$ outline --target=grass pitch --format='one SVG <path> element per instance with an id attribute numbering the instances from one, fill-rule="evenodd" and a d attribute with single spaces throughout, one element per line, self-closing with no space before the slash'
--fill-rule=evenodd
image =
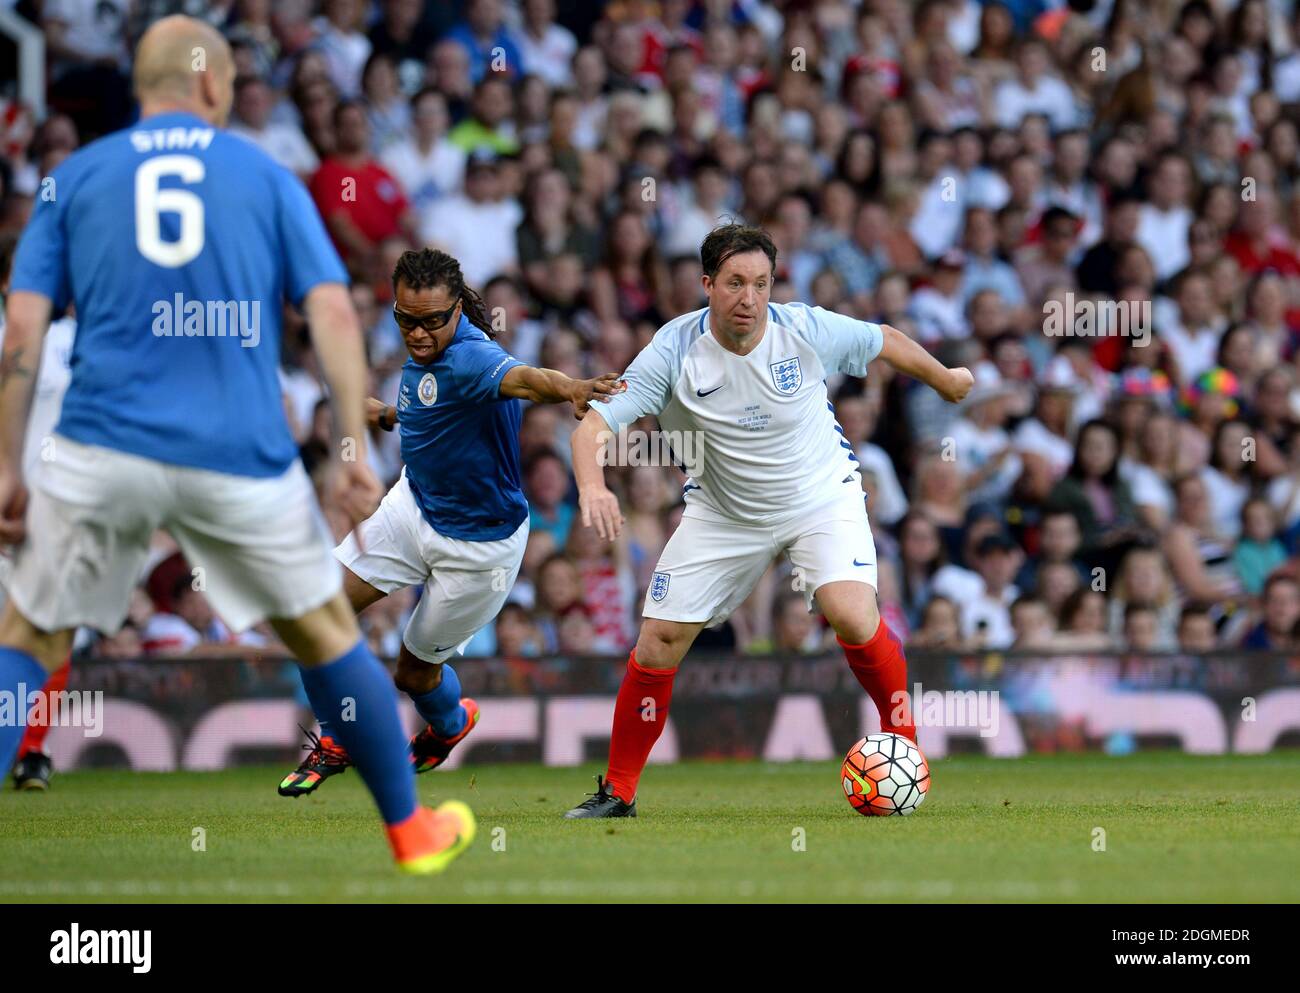
<path id="1" fill-rule="evenodd" d="M 152 774 L 93 771 L 57 775 L 49 794 L 0 794 L 0 902 L 606 902 L 693 901 L 982 902 L 1300 902 L 1300 754 L 1280 752 L 1264 756 L 1199 757 L 1151 752 L 1129 757 L 1055 756 L 1010 760 L 958 756 L 932 763 L 933 787 L 922 808 L 910 818 L 864 818 L 851 811 L 839 788 L 837 763 L 691 763 L 650 769 L 642 781 L 639 820 L 565 821 L 559 815 L 593 788 L 593 768 L 553 769 L 522 765 L 479 766 L 418 777 L 421 800 L 465 799 L 478 814 L 479 836 L 470 850 L 439 878 L 406 878 L 394 871 L 367 794 L 355 770 L 331 780 L 313 797 L 291 800 L 275 794 L 283 768 L 249 768 L 217 773 Z"/>

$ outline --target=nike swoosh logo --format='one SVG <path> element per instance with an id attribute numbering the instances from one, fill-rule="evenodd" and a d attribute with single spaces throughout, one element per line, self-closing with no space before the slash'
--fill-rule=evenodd
<path id="1" fill-rule="evenodd" d="M 450 646 L 440 647 L 435 647 L 435 652 L 440 652 L 449 650 L 455 648 L 458 643 L 454 643 L 454 644 Z"/>
<path id="2" fill-rule="evenodd" d="M 697 389 L 697 396 L 702 397 L 706 397 L 714 393 L 723 388 L 726 384 L 725 383 L 708 391 L 701 391 Z"/>
<path id="3" fill-rule="evenodd" d="M 869 797 L 874 791 L 874 785 L 870 782 L 864 779 L 851 768 L 846 766 L 844 770 L 848 773 L 851 778 L 855 780 L 864 793 Z"/>
<path id="4" fill-rule="evenodd" d="M 855 558 L 853 562 L 854 566 L 861 567 L 868 566 L 872 564 L 871 562 L 860 562 Z"/>

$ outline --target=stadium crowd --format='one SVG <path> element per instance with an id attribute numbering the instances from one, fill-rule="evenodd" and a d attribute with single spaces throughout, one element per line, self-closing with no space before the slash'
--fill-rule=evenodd
<path id="1" fill-rule="evenodd" d="M 772 300 L 798 300 L 900 328 L 977 377 L 971 396 L 956 408 L 879 364 L 867 378 L 831 381 L 838 419 L 860 462 L 877 546 L 883 614 L 909 646 L 1203 652 L 1220 646 L 1286 650 L 1300 644 L 1300 6 L 1288 0 L 918 0 L 519 0 L 323 0 L 43 0 L 15 6 L 43 29 L 49 50 L 48 114 L 40 121 L 8 91 L 0 116 L 0 233 L 13 243 L 48 173 L 77 146 L 131 121 L 129 53 L 144 24 L 174 10 L 208 18 L 228 36 L 239 68 L 231 127 L 303 178 L 350 272 L 373 367 L 372 395 L 391 400 L 405 353 L 391 314 L 391 265 L 404 249 L 429 243 L 457 257 L 512 355 L 581 378 L 624 369 L 665 320 L 703 306 L 698 245 L 716 223 L 736 219 L 768 228 L 780 250 Z M 611 548 L 576 522 L 566 407 L 526 408 L 520 442 L 532 527 L 524 569 L 508 606 L 470 651 L 504 656 L 626 654 L 655 561 L 681 513 L 683 474 L 669 464 L 611 468 L 628 526 Z M 254 631 L 234 646 L 163 535 L 124 632 L 88 644 L 99 655 L 242 651 L 267 639 Z M 733 619 L 700 640 L 701 651 L 816 653 L 834 636 L 806 610 L 788 566 L 773 569 Z M 282 370 L 285 404 L 309 468 L 323 465 L 331 437 L 328 406 L 300 316 L 287 316 Z M 375 649 L 393 655 L 416 590 L 373 606 L 364 621 Z M 376 431 L 371 456 L 386 483 L 400 472 L 396 435 Z"/>

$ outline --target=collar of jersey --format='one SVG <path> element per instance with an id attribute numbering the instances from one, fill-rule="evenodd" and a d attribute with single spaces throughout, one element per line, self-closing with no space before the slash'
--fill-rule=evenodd
<path id="1" fill-rule="evenodd" d="M 182 123 L 186 123 L 205 128 L 214 128 L 215 126 L 190 111 L 183 111 L 177 110 L 140 118 L 134 124 L 130 125 L 129 130 L 145 130 L 158 129 L 170 126 L 176 126 Z"/>
<path id="2" fill-rule="evenodd" d="M 700 322 L 699 333 L 701 337 L 708 333 L 708 320 L 710 309 L 706 307 L 702 314 Z M 775 320 L 776 315 L 774 309 L 770 303 L 767 308 L 768 322 L 768 328 L 765 328 L 764 334 L 766 335 L 767 331 L 771 327 Z M 717 341 L 715 336 L 714 341 L 720 349 L 722 346 Z M 722 351 L 728 351 L 726 348 Z"/>

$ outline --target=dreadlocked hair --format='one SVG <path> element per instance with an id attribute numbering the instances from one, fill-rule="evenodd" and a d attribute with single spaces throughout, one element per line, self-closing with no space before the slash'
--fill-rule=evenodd
<path id="1" fill-rule="evenodd" d="M 426 247 L 417 251 L 408 249 L 400 256 L 393 270 L 392 283 L 395 293 L 400 281 L 413 291 L 444 286 L 452 296 L 459 299 L 465 317 L 491 339 L 497 337 L 488 318 L 485 304 L 479 294 L 465 284 L 460 265 L 456 259 L 443 251 Z"/>

